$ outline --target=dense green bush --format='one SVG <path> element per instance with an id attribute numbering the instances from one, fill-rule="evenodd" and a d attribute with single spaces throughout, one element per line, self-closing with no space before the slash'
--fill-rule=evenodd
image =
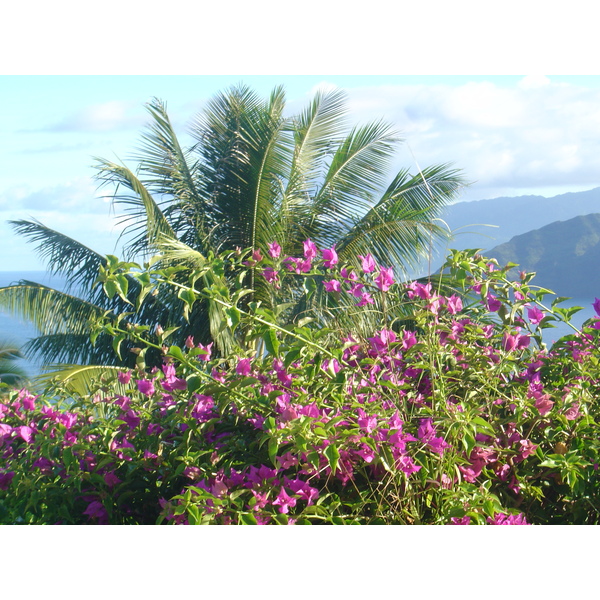
<path id="1" fill-rule="evenodd" d="M 223 307 L 223 323 L 236 341 L 236 352 L 222 358 L 189 337 L 184 347 L 168 345 L 169 333 L 157 326 L 158 344 L 149 341 L 148 326 L 120 326 L 124 319 L 107 317 L 95 323 L 95 334 L 110 333 L 117 353 L 124 339 L 137 345 L 138 365 L 135 371 L 109 371 L 86 396 L 69 391 L 67 379 L 35 397 L 25 391 L 7 391 L 0 403 L 0 522 L 5 523 L 114 523 L 481 524 L 597 523 L 599 519 L 599 409 L 598 318 L 546 349 L 540 332 L 558 319 L 568 321 L 574 309 L 562 309 L 558 298 L 549 308 L 544 301 L 552 292 L 534 288 L 531 273 L 509 282 L 504 269 L 472 252 L 453 252 L 446 265 L 446 276 L 427 282 L 397 283 L 391 269 L 376 265 L 371 256 L 360 257 L 362 269 L 340 265 L 334 248 L 319 250 L 307 240 L 303 257 L 283 257 L 276 243 L 257 253 L 231 253 L 206 262 L 201 270 L 186 266 L 162 270 L 109 260 L 99 279 L 109 294 L 118 294 L 123 273 L 139 280 L 142 300 L 166 286 L 178 286 L 184 312 L 207 296 Z M 235 269 L 249 262 L 271 283 L 275 309 L 240 302 L 246 293 L 242 277 L 232 291 L 222 284 L 195 290 L 204 268 Z M 319 316 L 341 310 L 375 313 L 381 325 L 368 336 L 324 325 Z M 286 278 L 303 278 L 308 312 L 303 320 L 287 323 L 285 307 L 277 304 L 277 293 Z M 163 368 L 145 369 L 144 355 L 149 347 L 164 353 Z M 176 284 L 187 269 L 190 285 Z"/>

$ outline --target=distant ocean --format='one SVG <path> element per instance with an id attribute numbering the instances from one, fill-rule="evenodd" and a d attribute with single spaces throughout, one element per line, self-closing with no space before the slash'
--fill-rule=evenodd
<path id="1" fill-rule="evenodd" d="M 31 325 L 0 311 L 0 340 L 9 341 L 22 346 L 31 338 L 37 336 L 37 330 Z M 60 289 L 64 289 L 64 279 L 57 277 L 53 277 L 43 271 L 9 272 L 0 272 L 0 287 L 4 287 L 23 279 L 32 281 Z M 592 305 L 594 298 L 574 298 L 562 304 L 563 307 L 580 306 L 584 309 L 576 314 L 572 321 L 575 326 L 579 328 L 583 322 L 596 315 Z M 573 333 L 572 329 L 564 324 L 560 323 L 553 329 L 544 330 L 544 340 L 549 346 L 560 337 Z M 40 366 L 28 358 L 18 362 L 31 377 L 40 373 Z"/>
<path id="2" fill-rule="evenodd" d="M 12 317 L 6 313 L 0 310 L 0 340 L 13 343 L 18 347 L 22 347 L 29 339 L 38 335 L 36 328 L 28 323 Z M 57 277 L 53 277 L 44 271 L 31 271 L 13 272 L 9 271 L 7 272 L 0 272 L 0 287 L 4 287 L 16 283 L 20 280 L 27 280 L 60 289 L 64 289 L 64 279 Z M 34 361 L 26 358 L 17 362 L 25 370 L 27 374 L 33 377 L 40 373 L 40 366 Z"/>

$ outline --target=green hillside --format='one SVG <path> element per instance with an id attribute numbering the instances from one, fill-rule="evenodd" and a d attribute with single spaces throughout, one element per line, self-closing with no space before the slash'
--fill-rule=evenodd
<path id="1" fill-rule="evenodd" d="M 565 221 L 557 221 L 538 229 L 513 237 L 510 241 L 485 252 L 486 255 L 497 259 L 501 265 L 510 261 L 520 264 L 519 269 L 514 271 L 514 277 L 518 276 L 518 270 L 535 271 L 537 275 L 535 280 L 536 284 L 550 289 L 561 295 L 574 297 L 589 296 L 600 296 L 600 276 L 597 271 L 600 260 L 600 213 L 576 217 Z"/>

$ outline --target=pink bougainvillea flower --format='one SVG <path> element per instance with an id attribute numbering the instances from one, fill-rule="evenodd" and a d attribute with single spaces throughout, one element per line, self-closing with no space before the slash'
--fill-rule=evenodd
<path id="1" fill-rule="evenodd" d="M 356 450 L 356 454 L 360 456 L 365 462 L 369 464 L 374 460 L 375 456 L 375 452 L 372 447 L 365 443 L 361 443 L 360 449 Z"/>
<path id="2" fill-rule="evenodd" d="M 131 377 L 131 371 L 119 371 L 117 375 L 117 378 L 120 384 L 126 385 L 130 383 Z"/>
<path id="3" fill-rule="evenodd" d="M 14 429 L 20 437 L 28 444 L 29 444 L 33 441 L 34 431 L 31 427 L 27 426 L 21 426 Z"/>
<path id="4" fill-rule="evenodd" d="M 163 367 L 163 372 L 165 375 L 165 379 L 161 383 L 162 387 L 167 391 L 179 390 L 183 390 L 187 389 L 187 383 L 185 379 L 177 378 L 175 368 L 172 364 L 164 364 Z"/>
<path id="5" fill-rule="evenodd" d="M 108 523 L 108 514 L 102 502 L 98 501 L 94 501 L 89 504 L 87 508 L 83 514 L 87 515 L 91 518 L 96 518 L 99 522 L 104 523 Z"/>
<path id="6" fill-rule="evenodd" d="M 463 308 L 463 306 L 461 298 L 455 295 L 451 295 L 447 300 L 446 306 L 449 313 L 454 315 L 460 312 Z"/>
<path id="7" fill-rule="evenodd" d="M 529 319 L 531 323 L 535 325 L 539 324 L 544 317 L 544 313 L 537 307 L 532 307 L 527 310 L 527 314 Z"/>
<path id="8" fill-rule="evenodd" d="M 22 403 L 23 408 L 28 411 L 31 411 L 35 409 L 35 401 L 39 396 L 34 396 L 22 390 L 18 396 Z"/>
<path id="9" fill-rule="evenodd" d="M 416 296 L 425 300 L 429 300 L 432 296 L 431 289 L 431 283 L 424 284 L 414 281 L 407 285 L 407 294 L 410 299 L 414 299 Z"/>
<path id="10" fill-rule="evenodd" d="M 356 304 L 359 308 L 368 304 L 374 304 L 374 300 L 371 295 L 367 292 L 362 292 L 360 296 L 360 301 Z"/>
<path id="11" fill-rule="evenodd" d="M 442 454 L 450 445 L 441 437 L 435 435 L 436 431 L 431 418 L 421 419 L 417 435 L 421 441 L 427 444 L 432 451 L 438 454 Z"/>
<path id="12" fill-rule="evenodd" d="M 268 267 L 263 270 L 262 274 L 268 283 L 273 284 L 277 289 L 279 286 L 279 282 L 278 271 L 270 267 Z"/>
<path id="13" fill-rule="evenodd" d="M 378 333 L 378 335 L 372 338 L 367 338 L 376 352 L 381 353 L 386 352 L 390 343 L 394 343 L 396 341 L 397 337 L 396 333 L 393 330 L 383 329 Z"/>
<path id="14" fill-rule="evenodd" d="M 505 332 L 502 339 L 502 347 L 506 352 L 510 352 L 514 350 L 518 350 L 523 349 L 529 346 L 530 342 L 530 338 L 526 335 L 516 334 L 510 334 L 507 332 Z"/>
<path id="15" fill-rule="evenodd" d="M 113 401 L 113 404 L 125 411 L 128 409 L 132 401 L 129 397 L 125 396 L 121 396 L 117 395 Z"/>
<path id="16" fill-rule="evenodd" d="M 362 292 L 362 288 L 364 288 L 364 284 L 360 283 L 354 283 L 348 291 L 346 292 L 358 298 L 361 296 Z"/>
<path id="17" fill-rule="evenodd" d="M 242 376 L 249 376 L 251 373 L 251 363 L 249 358 L 245 358 L 239 360 L 236 366 L 236 371 L 237 375 Z"/>
<path id="18" fill-rule="evenodd" d="M 407 476 L 418 471 L 422 468 L 420 465 L 416 465 L 412 459 L 408 455 L 404 455 L 396 460 L 396 465 L 398 469 L 404 472 Z"/>
<path id="19" fill-rule="evenodd" d="M 117 477 L 111 470 L 104 475 L 104 480 L 106 484 L 109 488 L 111 488 L 118 484 L 122 482 L 122 480 Z"/>
<path id="20" fill-rule="evenodd" d="M 383 292 L 387 292 L 389 289 L 395 282 L 393 275 L 393 267 L 386 268 L 381 266 L 379 273 L 375 279 L 375 282 L 378 288 Z"/>
<path id="21" fill-rule="evenodd" d="M 365 273 L 369 273 L 373 272 L 376 268 L 376 264 L 374 258 L 371 254 L 367 254 L 366 256 L 358 255 L 358 258 L 361 259 L 363 272 Z"/>
<path id="22" fill-rule="evenodd" d="M 348 271 L 345 267 L 341 269 L 340 274 L 345 281 L 351 281 L 355 282 L 358 281 L 358 277 L 357 273 L 353 271 Z"/>
<path id="23" fill-rule="evenodd" d="M 600 316 L 600 300 L 599 298 L 595 298 L 595 300 L 593 303 L 593 307 L 597 315 Z"/>
<path id="24" fill-rule="evenodd" d="M 324 265 L 326 268 L 330 268 L 338 263 L 338 257 L 337 253 L 335 249 L 335 243 L 331 249 L 322 249 L 322 256 L 324 261 Z"/>
<path id="25" fill-rule="evenodd" d="M 565 411 L 564 415 L 567 420 L 574 420 L 582 416 L 581 412 L 580 411 L 580 406 L 578 402 L 577 402 L 572 405 Z"/>
<path id="26" fill-rule="evenodd" d="M 151 396 L 155 393 L 154 380 L 147 380 L 143 379 L 141 380 L 136 380 L 137 387 L 139 392 L 147 396 Z"/>
<path id="27" fill-rule="evenodd" d="M 536 397 L 535 406 L 538 410 L 541 416 L 544 416 L 549 413 L 553 406 L 554 406 L 554 402 L 550 398 L 550 394 L 542 394 Z"/>
<path id="28" fill-rule="evenodd" d="M 8 439 L 11 435 L 13 431 L 13 427 L 5 423 L 0 423 L 0 440 L 6 438 Z"/>
<path id="29" fill-rule="evenodd" d="M 304 255 L 305 259 L 312 260 L 317 256 L 317 248 L 315 244 L 309 239 L 303 242 Z"/>
<path id="30" fill-rule="evenodd" d="M 327 292 L 340 292 L 341 290 L 341 285 L 339 281 L 335 280 L 330 280 L 332 281 L 323 281 L 323 284 Z"/>
<path id="31" fill-rule="evenodd" d="M 210 396 L 199 394 L 194 394 L 194 399 L 197 401 L 192 409 L 191 416 L 195 419 L 202 423 L 209 420 L 215 416 L 213 409 L 215 404 L 213 398 Z"/>
<path id="32" fill-rule="evenodd" d="M 494 518 L 488 517 L 487 522 L 492 525 L 530 525 L 528 524 L 525 517 L 522 513 L 517 515 L 508 515 L 501 513 L 496 513 Z"/>
<path id="33" fill-rule="evenodd" d="M 281 253 L 281 246 L 276 242 L 271 242 L 273 243 L 268 243 L 268 252 L 271 258 L 276 259 L 280 257 Z"/>
<path id="34" fill-rule="evenodd" d="M 211 342 L 211 343 L 205 346 L 201 344 L 198 345 L 198 347 L 201 351 L 202 352 L 196 356 L 198 360 L 207 362 L 210 361 L 212 352 L 213 342 Z"/>
<path id="35" fill-rule="evenodd" d="M 11 483 L 15 475 L 15 471 L 9 471 L 7 472 L 0 472 L 0 490 L 7 490 Z"/>
<path id="36" fill-rule="evenodd" d="M 289 452 L 284 453 L 281 457 L 277 456 L 276 459 L 282 469 L 286 469 L 290 467 L 298 465 L 298 458 Z"/>
<path id="37" fill-rule="evenodd" d="M 496 298 L 496 297 L 491 294 L 488 293 L 486 300 L 486 305 L 487 309 L 491 312 L 496 312 L 501 308 L 502 304 L 502 302 Z"/>
<path id="38" fill-rule="evenodd" d="M 469 516 L 465 516 L 460 518 L 456 517 L 452 517 L 451 520 L 451 525 L 470 525 L 471 521 L 471 517 Z"/>

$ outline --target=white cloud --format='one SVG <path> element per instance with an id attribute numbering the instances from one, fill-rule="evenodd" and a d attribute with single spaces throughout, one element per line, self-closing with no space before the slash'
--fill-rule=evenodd
<path id="1" fill-rule="evenodd" d="M 519 81 L 518 86 L 522 89 L 532 89 L 542 87 L 550 84 L 551 80 L 547 76 L 543 75 L 528 75 Z"/>
<path id="2" fill-rule="evenodd" d="M 140 128 L 149 118 L 142 112 L 142 108 L 138 103 L 119 101 L 112 101 L 89 106 L 74 113 L 50 128 L 51 131 L 100 132 L 117 131 Z"/>
<path id="3" fill-rule="evenodd" d="M 503 87 L 491 82 L 472 82 L 458 86 L 440 85 L 386 86 L 349 90 L 352 120 L 363 122 L 383 117 L 397 125 L 421 166 L 449 162 L 462 169 L 467 179 L 476 182 L 465 195 L 465 199 L 478 199 L 490 197 L 501 188 L 503 195 L 516 195 L 535 188 L 557 189 L 558 194 L 570 186 L 575 190 L 600 186 L 600 89 L 555 82 L 544 76 L 526 76 L 514 87 Z M 404 152 L 404 166 L 410 166 L 411 155 Z"/>
<path id="4" fill-rule="evenodd" d="M 108 213 L 107 201 L 97 192 L 97 184 L 89 178 L 81 177 L 66 182 L 66 183 L 34 190 L 26 186 L 15 186 L 0 193 L 0 210 L 13 210 L 18 206 L 21 211 L 33 214 L 39 211 L 76 214 L 83 213 Z"/>

